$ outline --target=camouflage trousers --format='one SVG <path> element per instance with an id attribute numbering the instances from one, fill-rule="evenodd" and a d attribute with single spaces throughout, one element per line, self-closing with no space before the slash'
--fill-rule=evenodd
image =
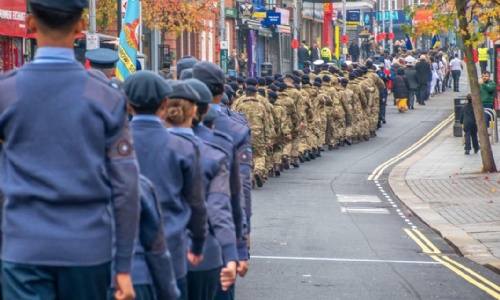
<path id="1" fill-rule="evenodd" d="M 276 143 L 273 148 L 273 164 L 278 164 L 282 163 L 282 159 L 281 159 L 283 155 L 288 155 L 289 157 L 289 154 L 285 153 L 284 150 L 287 146 L 288 143 L 287 142 L 284 137 L 279 137 L 281 138 L 276 139 Z"/>
<path id="2" fill-rule="evenodd" d="M 269 170 L 273 168 L 273 155 L 274 149 L 272 148 L 273 149 L 268 149 L 266 152 L 266 160 L 265 166 L 266 164 L 266 169 Z"/>
<path id="3" fill-rule="evenodd" d="M 336 144 L 341 143 L 339 142 L 344 141 L 346 133 L 346 122 L 345 118 L 340 118 L 342 119 L 335 119 L 334 122 L 334 126 L 335 130 L 334 133 L 334 137 Z"/>
<path id="4" fill-rule="evenodd" d="M 266 146 L 261 144 L 255 145 L 255 143 L 252 147 L 253 160 L 254 166 L 253 173 L 256 174 L 263 176 L 267 174 L 266 163 L 266 157 L 267 155 Z"/>
<path id="5" fill-rule="evenodd" d="M 370 113 L 370 131 L 376 131 L 377 129 L 379 118 L 379 113 L 380 109 L 379 105 L 375 105 L 377 106 L 372 107 Z"/>

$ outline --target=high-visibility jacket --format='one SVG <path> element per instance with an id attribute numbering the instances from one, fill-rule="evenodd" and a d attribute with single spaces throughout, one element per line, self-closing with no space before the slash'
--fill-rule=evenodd
<path id="1" fill-rule="evenodd" d="M 304 44 L 304 49 L 305 47 L 308 51 L 309 55 L 311 55 L 311 51 L 309 47 L 305 45 Z"/>
<path id="2" fill-rule="evenodd" d="M 479 61 L 488 61 L 489 59 L 488 48 L 479 48 L 478 51 L 478 55 Z"/>
<path id="3" fill-rule="evenodd" d="M 329 48 L 327 47 L 325 47 L 321 49 L 320 54 L 322 59 L 326 61 L 330 61 L 331 59 L 331 52 Z"/>

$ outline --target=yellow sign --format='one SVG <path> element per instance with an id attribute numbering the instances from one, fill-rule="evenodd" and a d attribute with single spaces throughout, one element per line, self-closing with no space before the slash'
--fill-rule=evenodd
<path id="1" fill-rule="evenodd" d="M 255 19 L 265 19 L 267 15 L 266 16 L 266 12 L 254 12 L 253 17 Z"/>
<path id="2" fill-rule="evenodd" d="M 324 11 L 330 11 L 331 9 L 331 4 L 333 3 L 324 3 Z"/>

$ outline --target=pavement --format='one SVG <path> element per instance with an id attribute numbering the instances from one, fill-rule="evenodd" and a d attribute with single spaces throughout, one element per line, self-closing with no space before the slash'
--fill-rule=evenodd
<path id="1" fill-rule="evenodd" d="M 465 155 L 461 138 L 453 136 L 453 124 L 446 128 L 428 144 L 403 162 L 393 168 L 389 176 L 389 184 L 394 193 L 414 214 L 455 248 L 463 256 L 500 274 L 500 174 L 481 174 L 482 163 L 480 154 Z M 500 168 L 500 142 L 492 145 L 497 168 Z"/>

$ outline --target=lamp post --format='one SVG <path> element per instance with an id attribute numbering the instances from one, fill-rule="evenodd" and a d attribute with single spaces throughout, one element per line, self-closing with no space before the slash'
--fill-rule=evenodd
<path id="1" fill-rule="evenodd" d="M 343 24 L 342 35 L 344 36 L 346 35 L 347 27 L 346 20 L 347 22 L 346 13 L 346 0 L 342 0 L 342 8 Z M 346 54 L 345 54 L 347 46 L 345 43 L 342 43 L 342 56 L 345 62 L 346 58 Z"/>

